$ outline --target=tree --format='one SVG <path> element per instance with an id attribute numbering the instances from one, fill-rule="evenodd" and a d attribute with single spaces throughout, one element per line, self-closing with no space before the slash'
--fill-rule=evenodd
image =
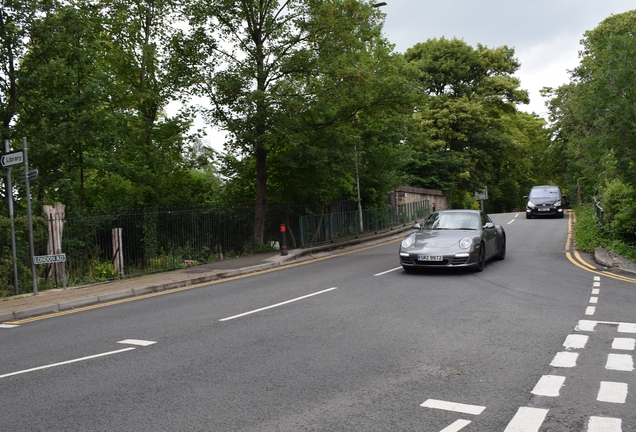
<path id="1" fill-rule="evenodd" d="M 369 5 L 353 0 L 336 0 L 328 2 L 313 0 L 260 1 L 252 0 L 221 0 L 216 2 L 196 2 L 188 11 L 192 28 L 191 39 L 199 41 L 202 53 L 207 56 L 200 69 L 203 75 L 201 92 L 210 98 L 213 108 L 210 112 L 211 120 L 229 132 L 230 139 L 226 145 L 227 150 L 243 162 L 242 167 L 252 166 L 254 170 L 255 222 L 254 236 L 262 242 L 268 196 L 267 187 L 271 172 L 268 166 L 270 155 L 275 155 L 279 162 L 293 151 L 294 145 L 302 153 L 308 135 L 296 128 L 290 143 L 288 133 L 292 131 L 286 123 L 301 111 L 308 114 L 307 104 L 323 104 L 324 110 L 314 109 L 311 124 L 334 124 L 336 118 L 351 122 L 356 112 L 362 109 L 359 97 L 355 104 L 348 104 L 356 97 L 351 90 L 360 88 L 363 80 L 370 72 L 356 56 L 366 49 L 373 50 L 375 40 L 380 38 L 380 14 Z M 349 89 L 352 99 L 335 106 L 316 99 L 316 94 L 312 92 L 319 85 L 339 86 L 340 95 L 344 95 L 345 86 L 351 83 L 355 85 Z M 334 155 L 346 156 L 342 145 L 353 148 L 352 142 L 343 143 L 341 139 L 335 143 Z M 337 77 L 329 74 L 329 70 L 334 70 L 340 61 L 340 69 L 347 72 Z M 344 80 L 339 82 L 330 82 L 331 77 Z M 354 71 L 357 65 L 363 66 L 358 73 Z M 341 49 L 336 57 L 335 47 Z M 294 142 L 303 133 L 305 137 Z"/>
<path id="2" fill-rule="evenodd" d="M 502 169 L 508 166 L 510 151 L 514 144 L 507 124 L 513 116 L 517 115 L 516 104 L 529 102 L 527 92 L 519 88 L 520 82 L 513 75 L 520 66 L 514 55 L 514 50 L 505 46 L 492 49 L 479 45 L 474 49 L 461 40 L 440 38 L 418 44 L 406 51 L 405 58 L 418 69 L 418 90 L 420 97 L 419 108 L 414 117 L 419 124 L 421 136 L 413 142 L 420 154 L 410 166 L 409 173 L 420 180 L 419 186 L 447 189 L 451 194 L 457 205 L 461 205 L 464 193 L 482 189 L 487 185 L 497 184 Z"/>
<path id="3" fill-rule="evenodd" d="M 572 71 L 570 83 L 556 89 L 546 88 L 544 94 L 551 97 L 549 105 L 555 143 L 555 152 L 562 154 L 567 163 L 564 170 L 570 185 L 580 187 L 582 196 L 594 195 L 602 196 L 606 190 L 608 196 L 619 197 L 621 202 L 626 202 L 623 196 L 630 195 L 636 202 L 636 195 L 633 191 L 636 185 L 636 131 L 633 126 L 636 121 L 636 90 L 633 85 L 636 78 L 636 43 L 633 38 L 636 25 L 636 10 L 608 17 L 594 29 L 586 32 L 582 44 L 580 65 Z M 618 219 L 633 220 L 636 216 L 636 204 L 623 209 L 624 214 Z M 623 224 L 624 230 L 633 230 L 633 224 Z M 609 220 L 618 215 L 607 214 Z M 618 207 L 608 203 L 608 208 Z"/>

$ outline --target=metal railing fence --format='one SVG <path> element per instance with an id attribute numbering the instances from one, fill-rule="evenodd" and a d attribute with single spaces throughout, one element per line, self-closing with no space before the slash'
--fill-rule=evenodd
<path id="1" fill-rule="evenodd" d="M 303 247 L 336 241 L 347 237 L 358 236 L 365 232 L 375 232 L 410 223 L 427 216 L 431 211 L 430 201 L 426 200 L 418 202 L 389 206 L 382 208 L 362 210 L 362 231 L 360 221 L 360 212 L 356 211 L 316 215 L 300 216 L 300 246 Z"/>
<path id="2" fill-rule="evenodd" d="M 359 212 L 346 212 L 306 216 L 304 206 L 270 206 L 267 210 L 263 244 L 254 238 L 254 208 L 250 206 L 240 207 L 215 206 L 211 208 L 142 210 L 126 213 L 89 215 L 51 214 L 34 218 L 34 239 L 35 255 L 66 254 L 65 270 L 66 284 L 71 286 L 177 269 L 255 253 L 277 250 L 280 239 L 280 225 L 285 223 L 287 245 L 291 248 L 302 247 L 346 237 L 359 235 Z M 363 214 L 363 232 L 376 231 L 406 224 L 430 214 L 429 201 L 365 210 Z M 0 218 L 0 297 L 15 294 L 10 226 L 6 218 Z M 32 293 L 32 279 L 26 222 L 18 218 L 16 222 L 18 293 Z M 62 286 L 61 263 L 35 265 L 39 290 Z M 62 221 L 62 239 L 51 239 L 54 225 Z"/>

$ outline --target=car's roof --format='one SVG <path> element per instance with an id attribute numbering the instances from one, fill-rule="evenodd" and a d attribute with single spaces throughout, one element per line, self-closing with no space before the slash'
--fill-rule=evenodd
<path id="1" fill-rule="evenodd" d="M 436 212 L 439 213 L 473 213 L 478 214 L 482 211 L 478 210 L 470 209 L 449 209 L 447 210 L 441 210 Z"/>
<path id="2" fill-rule="evenodd" d="M 559 186 L 553 185 L 543 185 L 539 186 L 533 186 L 532 189 L 546 188 L 549 189 L 560 189 Z"/>

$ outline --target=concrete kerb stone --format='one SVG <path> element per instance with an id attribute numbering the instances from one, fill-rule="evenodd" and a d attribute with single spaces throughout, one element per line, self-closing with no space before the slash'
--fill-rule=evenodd
<path id="1" fill-rule="evenodd" d="M 13 312 L 9 313 L 0 314 L 0 323 L 2 323 L 15 320 L 15 316 Z"/>
<path id="2" fill-rule="evenodd" d="M 98 296 L 99 302 L 102 303 L 119 300 L 130 297 L 134 296 L 134 293 L 132 289 L 127 289 L 129 290 L 124 290 L 116 292 L 104 294 Z"/>
<path id="3" fill-rule="evenodd" d="M 58 303 L 58 311 L 62 311 L 91 305 L 96 304 L 100 301 L 98 296 L 89 297 L 73 300 L 68 301 L 60 303 Z"/>
<path id="4" fill-rule="evenodd" d="M 59 306 L 56 304 L 52 304 L 50 305 L 46 305 L 34 308 L 14 312 L 14 319 L 17 320 L 28 318 L 41 315 L 51 314 L 59 311 Z"/>

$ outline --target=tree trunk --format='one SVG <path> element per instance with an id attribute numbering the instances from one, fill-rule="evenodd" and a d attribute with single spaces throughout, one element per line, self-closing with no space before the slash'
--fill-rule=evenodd
<path id="1" fill-rule="evenodd" d="M 62 248 L 62 241 L 65 211 L 65 205 L 59 203 L 54 206 L 44 205 L 43 208 L 44 213 L 47 220 L 48 230 L 47 255 L 54 255 L 63 253 Z M 59 264 L 54 264 L 49 269 L 47 278 L 51 278 L 57 276 L 57 280 L 62 281 L 62 266 Z"/>

